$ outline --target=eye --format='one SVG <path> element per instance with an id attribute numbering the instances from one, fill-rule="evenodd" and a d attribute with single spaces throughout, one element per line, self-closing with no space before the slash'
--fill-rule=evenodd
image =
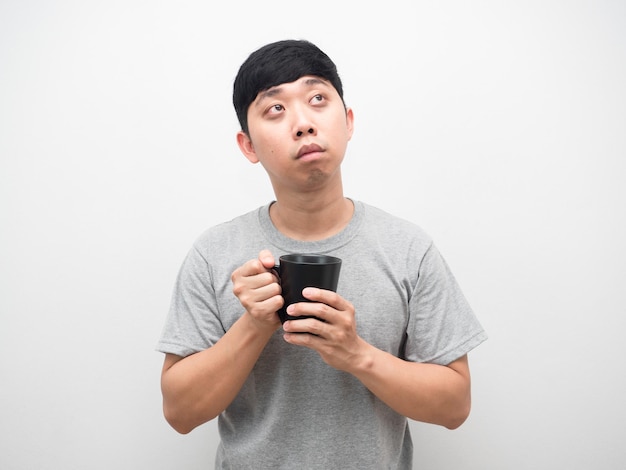
<path id="1" fill-rule="evenodd" d="M 268 114 L 277 114 L 283 111 L 284 109 L 284 107 L 280 104 L 275 104 L 271 106 L 270 106 L 267 111 Z"/>
<path id="2" fill-rule="evenodd" d="M 313 96 L 310 101 L 311 104 L 317 104 L 322 103 L 325 99 L 321 94 L 317 94 Z"/>

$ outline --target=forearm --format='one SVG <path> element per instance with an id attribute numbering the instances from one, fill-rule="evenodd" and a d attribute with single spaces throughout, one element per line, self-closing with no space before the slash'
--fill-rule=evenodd
<path id="1" fill-rule="evenodd" d="M 361 360 L 357 361 L 357 368 L 351 372 L 373 393 L 398 413 L 418 421 L 442 425 L 450 429 L 456 428 L 462 424 L 470 413 L 471 401 L 469 368 L 466 355 L 446 366 L 432 364 L 408 362 L 366 344 L 366 351 Z"/>
<path id="2" fill-rule="evenodd" d="M 215 345 L 208 349 L 181 359 L 174 356 L 166 358 L 161 383 L 164 413 L 167 420 L 177 432 L 186 433 L 219 415 L 233 400 L 241 388 L 275 329 L 258 323 L 246 312 L 226 333 Z"/>

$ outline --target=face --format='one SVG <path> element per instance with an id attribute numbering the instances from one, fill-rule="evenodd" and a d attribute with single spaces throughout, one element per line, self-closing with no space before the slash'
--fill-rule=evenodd
<path id="1" fill-rule="evenodd" d="M 340 96 L 330 82 L 313 76 L 304 76 L 294 82 L 282 84 L 260 93 L 249 107 L 248 114 L 249 135 L 239 131 L 237 138 L 240 149 L 253 164 L 260 162 L 268 173 L 275 191 L 279 192 L 283 190 L 304 191 L 318 189 L 330 184 L 340 184 L 340 166 L 353 130 L 353 115 L 350 109 L 346 110 Z"/>

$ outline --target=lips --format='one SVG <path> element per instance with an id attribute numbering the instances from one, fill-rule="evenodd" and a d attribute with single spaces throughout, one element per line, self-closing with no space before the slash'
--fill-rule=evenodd
<path id="1" fill-rule="evenodd" d="M 324 150 L 319 145 L 315 144 L 309 144 L 311 145 L 306 145 L 301 147 L 298 152 L 297 155 L 297 159 L 298 159 L 308 154 L 317 152 L 321 152 Z"/>

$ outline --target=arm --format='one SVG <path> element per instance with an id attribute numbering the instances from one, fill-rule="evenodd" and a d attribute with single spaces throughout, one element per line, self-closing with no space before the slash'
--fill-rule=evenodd
<path id="1" fill-rule="evenodd" d="M 458 428 L 467 418 L 471 409 L 470 378 L 468 360 L 466 355 L 446 366 L 431 364 L 408 362 L 368 345 L 370 350 L 365 353 L 364 362 L 354 368 L 352 373 L 363 382 L 366 387 L 397 412 L 415 420 L 442 425 L 449 429 Z"/>
<path id="2" fill-rule="evenodd" d="M 335 293 L 317 289 L 305 289 L 304 294 L 313 303 L 300 303 L 289 306 L 288 313 L 295 316 L 312 315 L 325 321 L 321 321 L 311 318 L 286 322 L 284 326 L 286 342 L 315 349 L 329 365 L 354 375 L 374 394 L 397 412 L 414 420 L 443 425 L 450 429 L 458 428 L 469 415 L 471 405 L 470 390 L 470 377 L 467 356 L 462 357 L 446 366 L 405 361 L 370 345 L 357 335 L 353 305 Z M 308 335 L 294 334 L 298 332 L 313 333 Z"/>
<path id="3" fill-rule="evenodd" d="M 259 259 L 249 261 L 233 273 L 233 290 L 245 309 L 244 313 L 214 346 L 185 358 L 171 354 L 166 355 L 162 371 L 161 382 L 164 415 L 172 427 L 181 433 L 187 433 L 196 427 L 214 418 L 228 406 L 238 393 L 268 341 L 279 326 L 280 322 L 275 312 L 282 306 L 283 301 L 280 295 L 280 288 L 274 275 L 269 271 L 274 265 L 274 260 L 269 252 L 261 252 Z"/>

